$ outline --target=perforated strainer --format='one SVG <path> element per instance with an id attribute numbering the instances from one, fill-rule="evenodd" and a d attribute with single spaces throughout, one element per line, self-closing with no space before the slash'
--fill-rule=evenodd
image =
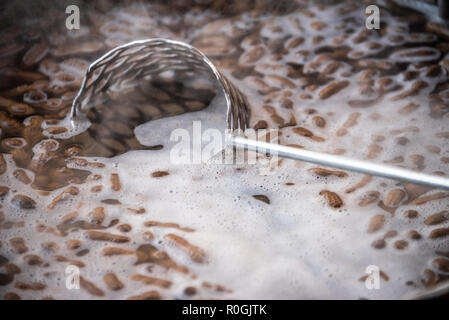
<path id="1" fill-rule="evenodd" d="M 234 146 L 248 150 L 337 168 L 398 180 L 449 190 L 449 179 L 441 176 L 431 175 L 402 168 L 334 155 L 290 147 L 282 145 L 247 139 L 242 133 L 248 128 L 249 120 L 249 106 L 245 95 L 228 80 L 203 53 L 188 44 L 182 42 L 158 38 L 134 41 L 118 47 L 110 51 L 92 63 L 85 74 L 81 87 L 72 105 L 71 116 L 72 125 L 76 127 L 79 120 L 87 110 L 95 105 L 95 101 L 100 98 L 109 88 L 129 86 L 132 81 L 144 77 L 151 77 L 169 71 L 176 74 L 181 72 L 193 76 L 198 73 L 209 73 L 217 83 L 217 87 L 222 89 L 227 106 L 226 113 L 227 128 L 234 132 L 230 140 Z"/>

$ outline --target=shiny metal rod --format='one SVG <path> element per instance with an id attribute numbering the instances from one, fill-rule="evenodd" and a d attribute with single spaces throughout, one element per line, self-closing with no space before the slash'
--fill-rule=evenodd
<path id="1" fill-rule="evenodd" d="M 270 143 L 247 139 L 242 137 L 234 136 L 231 143 L 236 147 L 261 153 L 267 153 L 281 157 L 308 162 L 331 167 L 363 173 L 370 175 L 378 176 L 398 180 L 424 185 L 436 188 L 449 190 L 449 178 L 417 172 L 410 170 L 387 165 L 374 163 L 363 160 L 357 160 L 340 156 L 317 152 L 296 148 Z"/>

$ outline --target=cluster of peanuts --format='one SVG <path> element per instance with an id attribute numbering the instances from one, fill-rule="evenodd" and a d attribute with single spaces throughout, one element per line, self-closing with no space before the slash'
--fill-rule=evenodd
<path id="1" fill-rule="evenodd" d="M 432 119 L 449 119 L 449 106 L 446 94 L 448 83 L 448 32 L 446 28 L 414 12 L 399 13 L 400 9 L 393 5 L 383 18 L 384 27 L 377 31 L 368 30 L 364 26 L 360 3 L 348 2 L 336 9 L 336 16 L 326 16 L 326 12 L 335 10 L 324 5 L 300 8 L 293 13 L 259 20 L 257 14 L 245 16 L 239 22 L 232 25 L 225 19 L 212 23 L 211 30 L 223 30 L 220 35 L 210 32 L 207 28 L 192 42 L 206 53 L 213 56 L 217 64 L 231 75 L 231 79 L 250 88 L 258 105 L 252 107 L 252 114 L 261 115 L 252 121 L 254 129 L 279 128 L 280 136 L 299 135 L 308 147 L 318 149 L 325 140 L 336 141 L 350 135 L 352 128 L 357 127 L 359 118 L 365 116 L 376 122 L 384 116 L 401 117 L 411 116 L 418 108 L 428 108 L 427 116 Z M 373 178 L 365 175 L 360 182 L 342 192 L 324 189 L 319 193 L 330 207 L 337 209 L 345 207 L 344 194 L 359 193 L 358 207 L 379 206 L 379 214 L 372 217 L 366 230 L 368 234 L 378 234 L 387 227 L 401 206 L 414 207 L 401 213 L 407 219 L 418 218 L 419 207 L 447 199 L 449 194 L 410 184 L 402 184 L 383 195 L 379 191 L 366 188 Z M 437 143 L 425 145 L 422 154 L 416 153 L 409 155 L 408 160 L 401 155 L 390 159 L 383 159 L 384 143 L 388 137 L 393 137 L 395 145 L 406 146 L 421 129 L 418 125 L 394 129 L 384 135 L 373 135 L 364 157 L 370 160 L 376 160 L 420 171 L 433 166 L 426 165 L 426 157 L 439 157 L 440 165 L 448 164 L 447 149 L 440 147 L 449 136 L 448 130 L 433 132 Z M 411 282 L 407 285 L 432 287 L 445 279 L 445 275 L 449 270 L 448 252 L 436 251 L 430 267 L 423 271 L 421 283 Z M 418 242 L 425 236 L 413 228 L 400 235 L 397 230 L 387 230 L 383 236 L 373 241 L 372 248 L 376 250 L 384 249 L 391 240 L 393 250 L 406 251 L 410 241 Z M 431 228 L 427 238 L 442 242 L 449 237 L 449 229 L 445 224 L 449 213 L 445 210 L 430 215 L 422 221 L 426 228 Z M 345 101 L 349 111 L 344 121 L 335 129 L 332 119 L 336 111 L 322 113 L 320 105 L 334 101 L 337 105 L 341 100 Z M 345 178 L 348 173 L 319 167 L 312 167 L 307 170 L 320 177 L 330 177 Z M 382 103 L 397 105 L 397 109 L 389 114 L 381 114 L 369 111 L 371 107 Z M 264 195 L 253 195 L 256 199 L 269 204 L 271 199 Z M 347 150 L 339 148 L 325 151 L 335 154 L 345 154 Z M 445 175 L 447 170 L 435 170 L 434 174 Z M 287 145 L 304 148 L 304 145 L 286 143 Z M 426 105 L 422 105 L 416 97 L 422 97 Z M 236 57 L 238 64 L 233 63 L 229 56 Z M 383 279 L 388 282 L 388 277 L 383 270 Z M 250 26 L 251 32 L 245 32 L 245 26 Z M 295 185 L 287 181 L 286 186 Z M 240 43 L 234 46 L 224 44 Z M 330 17 L 329 21 L 322 16 Z"/>
<path id="2" fill-rule="evenodd" d="M 160 117 L 205 108 L 215 94 L 215 88 L 210 86 L 177 88 L 158 83 L 142 83 L 139 88 L 111 96 L 111 104 L 98 106 L 89 116 L 92 124 L 88 131 L 67 139 L 62 138 L 69 130 L 62 120 L 67 116 L 90 62 L 109 49 L 137 38 L 149 37 L 148 30 L 152 30 L 154 37 L 180 38 L 186 28 L 179 28 L 175 14 L 165 6 L 151 5 L 145 9 L 156 9 L 152 16 L 123 2 L 123 10 L 112 12 L 113 2 L 99 1 L 88 13 L 90 23 L 77 32 L 66 32 L 64 22 L 65 16 L 52 7 L 47 14 L 57 18 L 36 22 L 29 26 L 27 21 L 19 21 L 17 26 L 2 30 L 0 101 L 1 134 L 0 159 L 0 198 L 17 211 L 27 213 L 39 210 L 43 201 L 45 209 L 51 212 L 68 203 L 75 203 L 74 210 L 64 215 L 56 226 L 35 221 L 36 237 L 55 239 L 41 242 L 37 248 L 29 245 L 24 237 L 15 236 L 0 242 L 0 292 L 3 299 L 21 299 L 26 292 L 46 298 L 54 298 L 48 284 L 55 275 L 51 268 L 56 263 L 76 266 L 82 269 L 90 265 L 82 259 L 90 253 L 89 242 L 101 242 L 112 245 L 103 247 L 101 255 L 105 257 L 134 256 L 137 264 L 148 264 L 148 273 L 173 271 L 191 280 L 197 278 L 188 268 L 176 262 L 164 251 L 151 244 L 160 241 L 150 228 L 178 230 L 187 234 L 196 230 L 169 222 L 147 221 L 142 224 L 149 230 L 142 233 L 143 246 L 125 248 L 113 244 L 130 244 L 133 240 L 129 235 L 133 226 L 118 219 L 108 219 L 108 207 L 121 207 L 130 214 L 146 216 L 147 209 L 124 204 L 115 198 L 101 199 L 101 205 L 92 209 L 84 219 L 79 211 L 83 204 L 77 200 L 83 192 L 82 184 L 90 184 L 89 193 L 99 194 L 107 188 L 116 193 L 122 191 L 122 181 L 117 173 L 112 173 L 108 182 L 100 171 L 106 167 L 104 163 L 88 160 L 85 156 L 110 157 L 135 149 L 160 150 L 163 146 L 143 147 L 134 136 L 133 129 L 141 123 Z M 80 277 L 81 289 L 92 296 L 105 297 L 107 291 L 125 291 L 128 279 L 122 279 L 114 273 L 107 273 L 102 284 L 94 283 L 86 277 Z M 208 258 L 203 249 L 191 243 L 179 234 L 167 232 L 163 238 L 188 256 L 193 263 L 204 264 Z M 223 286 L 204 281 L 197 287 L 189 284 L 179 294 L 185 298 L 195 297 L 200 289 L 210 296 L 230 291 Z M 169 290 L 174 283 L 157 276 L 133 274 L 129 280 L 147 286 Z M 24 227 L 26 219 L 14 217 L 14 212 L 0 212 L 0 230 L 13 232 Z M 133 297 L 131 292 L 123 293 L 122 297 L 132 299 L 158 299 L 170 297 L 155 289 Z M 211 21 L 215 14 L 203 15 L 199 9 L 195 9 L 184 17 L 186 26 L 200 17 Z M 40 268 L 41 280 L 33 282 L 21 281 L 22 276 L 29 268 Z M 155 171 L 149 176 L 159 180 L 168 175 L 169 171 Z M 86 241 L 70 238 L 82 229 Z M 171 23 L 171 31 L 160 18 L 164 15 Z M 20 190 L 13 190 L 9 178 L 20 185 Z M 133 103 L 121 108 L 124 100 Z M 178 96 L 173 98 L 175 88 Z"/>
<path id="3" fill-rule="evenodd" d="M 47 209 L 51 212 L 58 209 L 63 204 L 71 201 L 77 203 L 73 211 L 62 216 L 55 226 L 36 221 L 35 232 L 50 240 L 42 242 L 37 246 L 28 244 L 24 237 L 16 236 L 8 239 L 7 243 L 2 243 L 0 248 L 9 247 L 11 252 L 4 256 L 0 254 L 0 266 L 3 270 L 0 274 L 0 287 L 9 286 L 10 289 L 1 296 L 5 299 L 21 299 L 20 293 L 26 290 L 36 293 L 42 293 L 42 299 L 58 298 L 52 296 L 46 282 L 55 277 L 54 264 L 59 263 L 78 267 L 82 270 L 89 267 L 89 262 L 82 259 L 92 251 L 89 243 L 96 242 L 105 243 L 100 248 L 100 254 L 104 259 L 134 257 L 136 265 L 147 264 L 146 270 L 153 275 L 131 274 L 129 281 L 156 288 L 135 296 L 128 296 L 127 299 L 160 299 L 166 297 L 157 288 L 168 290 L 173 286 L 173 281 L 163 279 L 163 274 L 170 272 L 177 273 L 189 280 L 198 278 L 187 267 L 178 263 L 166 252 L 157 248 L 157 243 L 163 240 L 179 250 L 179 254 L 188 256 L 192 263 L 203 264 L 207 263 L 208 257 L 204 250 L 188 241 L 182 234 L 196 232 L 191 228 L 181 226 L 177 223 L 146 220 L 142 223 L 146 230 L 139 235 L 144 243 L 135 247 L 135 240 L 132 226 L 118 218 L 108 218 L 108 212 L 114 206 L 130 214 L 144 218 L 148 216 L 147 209 L 122 203 L 116 199 L 110 198 L 102 200 L 100 205 L 87 212 L 83 208 L 83 203 L 77 200 L 80 194 L 79 188 L 69 185 L 48 202 Z M 112 272 L 103 275 L 103 284 L 95 283 L 84 276 L 80 276 L 80 287 L 87 293 L 96 297 L 106 297 L 105 289 L 110 292 L 119 292 L 126 289 L 128 279 L 121 278 Z M 194 298 L 200 289 L 211 295 L 232 292 L 221 285 L 202 281 L 199 289 L 194 285 L 187 285 L 181 294 L 184 298 Z M 112 173 L 109 178 L 109 183 L 102 184 L 103 175 L 96 173 L 86 183 L 93 185 L 91 192 L 98 192 L 95 186 L 107 186 L 113 194 L 119 194 L 123 187 L 120 176 L 116 173 Z M 31 197 L 21 194 L 16 194 L 11 199 L 11 205 L 24 212 L 33 212 L 38 205 Z M 25 221 L 14 219 L 0 211 L 0 230 L 8 231 L 19 230 L 24 227 Z M 21 282 L 23 271 L 37 269 L 42 273 L 42 280 L 33 282 Z M 153 171 L 150 176 L 154 179 L 162 179 L 170 174 L 166 171 Z M 162 239 L 150 230 L 174 230 L 163 234 Z M 6 188 L 2 187 L 2 197 L 11 192 Z M 75 237 L 81 231 L 85 240 Z M 104 166 L 99 166 L 96 170 L 102 170 Z M 21 266 L 14 262 L 21 261 Z M 11 253 L 15 258 L 11 260 Z M 162 277 L 156 276 L 161 273 Z"/>

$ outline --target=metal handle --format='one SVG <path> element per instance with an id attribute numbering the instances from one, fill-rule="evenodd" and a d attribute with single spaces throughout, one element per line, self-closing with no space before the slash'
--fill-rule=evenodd
<path id="1" fill-rule="evenodd" d="M 237 147 L 252 151 L 263 153 L 275 154 L 281 157 L 313 163 L 367 174 L 377 176 L 398 180 L 449 190 L 449 179 L 444 177 L 417 172 L 410 170 L 382 164 L 379 164 L 363 160 L 358 160 L 335 155 L 317 152 L 270 143 L 246 139 L 241 137 L 236 136 L 232 138 L 232 144 Z"/>
<path id="2" fill-rule="evenodd" d="M 449 20 L 449 1 L 445 0 L 438 0 L 439 11 L 440 17 L 447 20 L 448 18 Z"/>

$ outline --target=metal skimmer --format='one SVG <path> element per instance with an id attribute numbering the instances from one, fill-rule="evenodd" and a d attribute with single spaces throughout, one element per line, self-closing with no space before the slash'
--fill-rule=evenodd
<path id="1" fill-rule="evenodd" d="M 206 72 L 211 73 L 223 91 L 227 106 L 226 112 L 227 128 L 234 132 L 247 130 L 249 121 L 249 105 L 245 95 L 230 82 L 213 64 L 206 56 L 197 49 L 183 42 L 157 38 L 153 39 L 134 41 L 118 47 L 110 51 L 91 64 L 86 73 L 79 91 L 73 102 L 71 113 L 72 124 L 76 126 L 78 120 L 87 110 L 95 105 L 96 99 L 100 98 L 106 91 L 114 86 L 120 86 L 125 87 L 134 80 L 142 77 L 160 74 L 167 71 L 182 71 L 192 75 L 198 72 Z M 402 168 L 339 156 L 253 140 L 248 139 L 240 134 L 233 134 L 230 140 L 234 146 L 248 150 L 317 164 L 347 170 L 444 189 L 449 189 L 449 179 L 441 176 L 431 175 Z"/>

